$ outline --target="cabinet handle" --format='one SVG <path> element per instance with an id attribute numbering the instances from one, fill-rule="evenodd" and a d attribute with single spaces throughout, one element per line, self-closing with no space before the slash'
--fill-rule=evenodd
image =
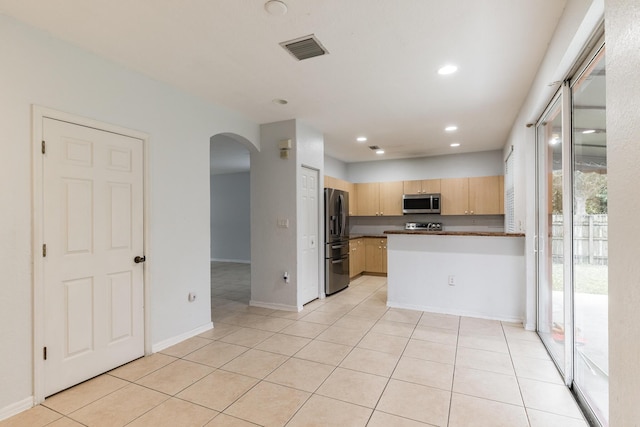
<path id="1" fill-rule="evenodd" d="M 468 215 L 468 211 L 466 209 L 465 211 L 465 215 Z"/>
<path id="2" fill-rule="evenodd" d="M 472 216 L 474 213 L 473 209 L 471 212 Z"/>
<path id="3" fill-rule="evenodd" d="M 382 212 L 380 212 L 380 215 L 382 216 L 385 214 Z"/>

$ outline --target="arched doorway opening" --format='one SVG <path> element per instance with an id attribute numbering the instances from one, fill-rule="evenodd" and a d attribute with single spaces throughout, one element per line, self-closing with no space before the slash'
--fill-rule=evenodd
<path id="1" fill-rule="evenodd" d="M 222 133 L 210 137 L 210 226 L 211 248 L 211 285 L 212 313 L 218 309 L 222 311 L 224 306 L 249 303 L 251 296 L 251 238 L 250 207 L 250 150 L 256 150 L 255 146 L 246 139 L 236 134 Z"/>

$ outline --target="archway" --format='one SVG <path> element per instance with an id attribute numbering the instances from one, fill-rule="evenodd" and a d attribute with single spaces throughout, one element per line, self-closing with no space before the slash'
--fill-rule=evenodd
<path id="1" fill-rule="evenodd" d="M 255 146 L 248 140 L 236 134 L 222 133 L 210 137 L 210 224 L 211 246 L 211 293 L 213 309 L 236 303 L 248 304 L 251 296 L 251 266 L 250 179 L 250 151 L 256 151 Z"/>

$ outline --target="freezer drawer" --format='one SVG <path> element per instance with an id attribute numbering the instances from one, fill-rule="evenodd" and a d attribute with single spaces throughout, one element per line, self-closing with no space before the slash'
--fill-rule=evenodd
<path id="1" fill-rule="evenodd" d="M 346 241 L 342 241 L 331 243 L 327 243 L 325 247 L 325 259 L 337 259 L 349 254 L 349 240 L 344 240 Z"/>
<path id="2" fill-rule="evenodd" d="M 347 287 L 349 283 L 349 256 L 348 253 L 340 258 L 326 259 L 325 270 L 325 284 L 326 282 L 325 291 L 326 295 L 329 295 L 339 291 Z"/>

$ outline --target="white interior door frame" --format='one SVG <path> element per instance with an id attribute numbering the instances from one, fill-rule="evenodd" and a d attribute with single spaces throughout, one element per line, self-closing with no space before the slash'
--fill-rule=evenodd
<path id="1" fill-rule="evenodd" d="M 144 313 L 144 350 L 146 355 L 151 354 L 150 305 L 150 297 L 149 292 L 151 280 L 149 264 L 152 260 L 150 234 L 150 184 L 149 135 L 141 132 L 36 105 L 32 105 L 32 262 L 33 268 L 32 275 L 33 287 L 32 304 L 33 326 L 33 391 L 34 405 L 43 402 L 45 397 L 44 374 L 44 363 L 42 351 L 45 345 L 44 286 L 42 248 L 44 232 L 43 225 L 44 216 L 43 207 L 44 188 L 43 183 L 43 159 L 42 155 L 43 125 L 44 118 L 49 118 L 143 140 L 143 214 L 144 221 L 143 240 L 145 256 L 151 260 L 143 263 Z"/>

